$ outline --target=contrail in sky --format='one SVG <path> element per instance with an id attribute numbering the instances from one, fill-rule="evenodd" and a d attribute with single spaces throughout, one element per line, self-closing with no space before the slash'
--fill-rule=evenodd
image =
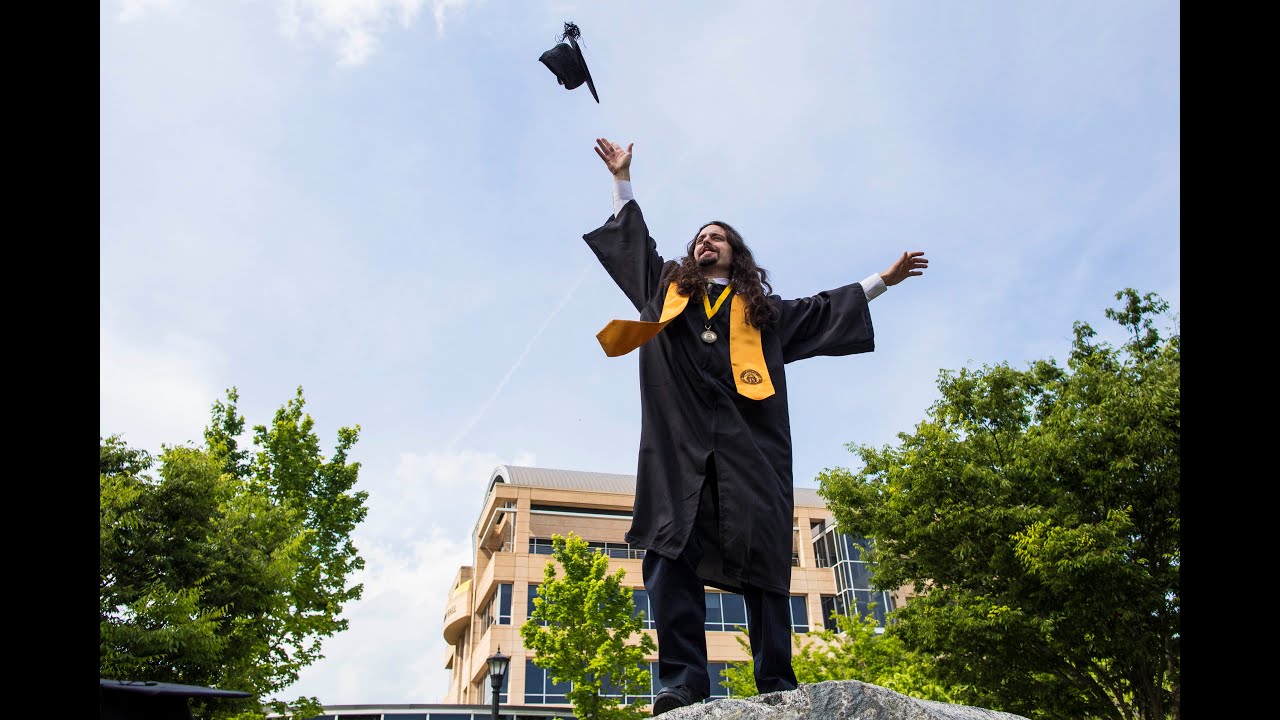
<path id="1" fill-rule="evenodd" d="M 511 367 L 493 390 L 489 396 L 464 424 L 451 441 L 448 448 L 450 452 L 454 451 L 461 440 L 465 437 L 484 415 L 528 354 L 540 336 L 567 304 L 591 268 L 590 264 L 585 264 L 577 277 L 554 310 L 549 314 L 528 342 Z"/>

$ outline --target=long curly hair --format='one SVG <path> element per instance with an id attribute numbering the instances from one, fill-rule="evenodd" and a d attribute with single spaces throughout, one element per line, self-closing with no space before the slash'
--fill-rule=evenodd
<path id="1" fill-rule="evenodd" d="M 694 257 L 694 246 L 701 231 L 712 224 L 723 228 L 732 251 L 729 281 L 737 294 L 741 295 L 746 302 L 746 322 L 757 329 L 763 329 L 777 319 L 777 311 L 769 302 L 767 296 L 773 293 L 768 278 L 768 270 L 757 265 L 750 250 L 738 232 L 726 222 L 714 220 L 701 225 L 687 245 L 686 255 L 670 274 L 670 280 L 676 282 L 679 290 L 693 301 L 700 300 L 706 293 L 705 285 L 707 281 Z"/>

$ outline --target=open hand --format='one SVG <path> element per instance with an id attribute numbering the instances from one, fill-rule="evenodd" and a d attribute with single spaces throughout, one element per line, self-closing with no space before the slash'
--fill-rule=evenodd
<path id="1" fill-rule="evenodd" d="M 923 257 L 924 251 L 915 251 L 911 252 L 905 252 L 886 270 L 880 274 L 887 287 L 897 284 L 908 277 L 921 276 L 928 263 L 928 259 Z"/>
<path id="2" fill-rule="evenodd" d="M 629 173 L 629 167 L 631 163 L 633 142 L 629 144 L 624 151 L 621 146 L 604 138 L 597 138 L 595 151 L 615 178 L 619 180 L 630 180 Z"/>

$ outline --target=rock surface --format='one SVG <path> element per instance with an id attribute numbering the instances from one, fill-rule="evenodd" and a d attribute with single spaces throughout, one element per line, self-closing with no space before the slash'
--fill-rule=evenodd
<path id="1" fill-rule="evenodd" d="M 907 696 L 879 686 L 854 680 L 803 684 L 794 691 L 776 692 L 743 699 L 731 698 L 680 708 L 661 715 L 662 720 L 697 720 L 713 718 L 717 720 L 1028 720 L 1023 716 L 975 707 L 923 700 Z"/>

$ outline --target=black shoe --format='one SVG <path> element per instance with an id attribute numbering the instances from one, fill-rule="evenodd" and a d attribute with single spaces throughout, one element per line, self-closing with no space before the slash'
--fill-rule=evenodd
<path id="1" fill-rule="evenodd" d="M 687 686 L 681 685 L 673 687 L 663 688 L 657 695 L 653 704 L 651 715 L 655 717 L 671 710 L 701 702 L 701 698 Z"/>

